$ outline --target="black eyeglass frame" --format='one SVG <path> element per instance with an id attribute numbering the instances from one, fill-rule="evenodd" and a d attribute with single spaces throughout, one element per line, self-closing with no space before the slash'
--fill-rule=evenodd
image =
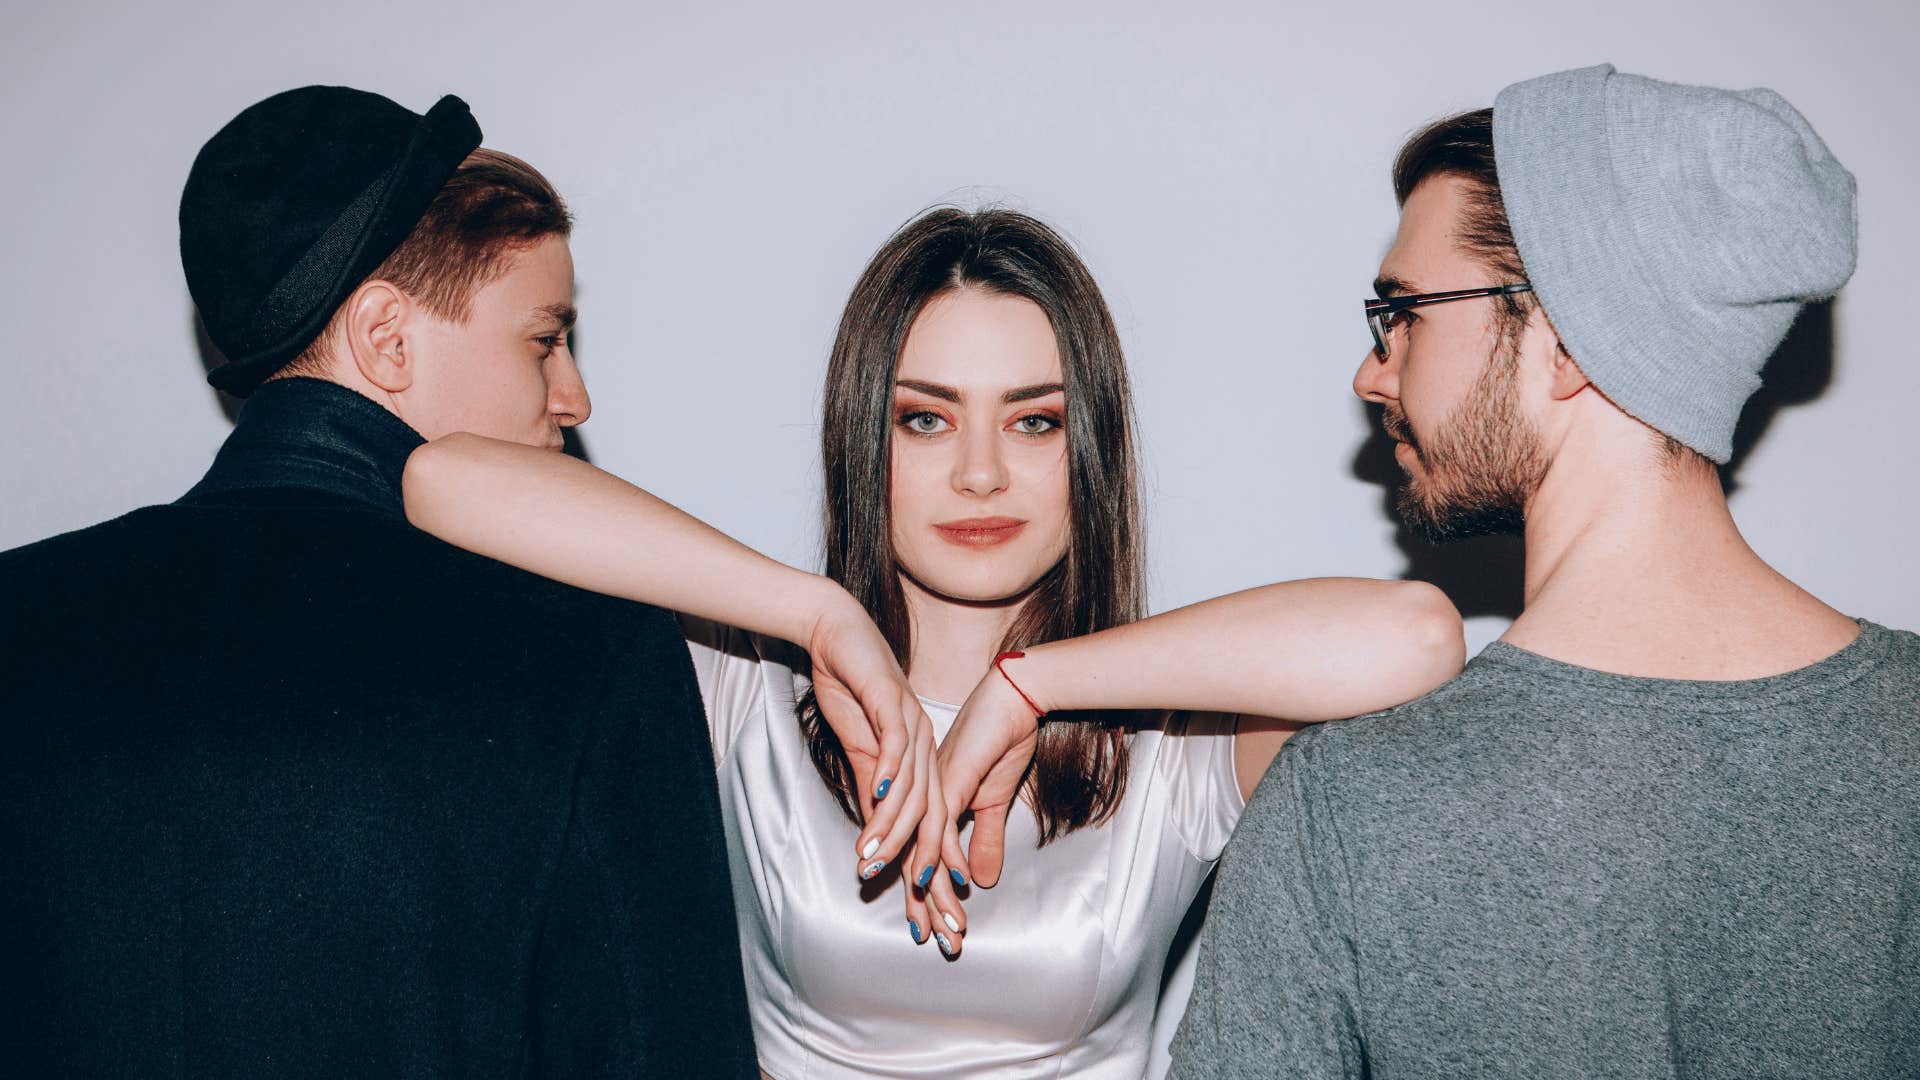
<path id="1" fill-rule="evenodd" d="M 1389 322 L 1392 316 L 1408 308 L 1467 299 L 1515 294 L 1532 291 L 1531 283 L 1522 282 L 1512 284 L 1469 289 L 1368 299 L 1364 301 L 1365 314 L 1374 340 L 1376 357 L 1385 360 L 1389 354 L 1388 340 L 1391 328 Z"/>

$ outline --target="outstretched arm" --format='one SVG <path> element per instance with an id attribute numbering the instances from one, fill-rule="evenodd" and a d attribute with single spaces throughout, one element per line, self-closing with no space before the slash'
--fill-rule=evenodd
<path id="1" fill-rule="evenodd" d="M 454 434 L 426 444 L 411 455 L 402 480 L 405 508 L 410 523 L 455 545 L 585 589 L 636 600 L 805 645 L 820 618 L 848 597 L 834 582 L 771 560 L 641 489 L 592 465 L 552 452 L 469 434 Z"/>
<path id="2" fill-rule="evenodd" d="M 857 603 L 836 583 L 767 558 L 604 470 L 556 453 L 469 434 L 455 434 L 420 447 L 409 459 L 402 482 L 406 511 L 412 524 L 455 545 L 575 586 L 691 614 L 801 644 L 810 652 L 818 702 L 858 774 L 867 823 L 857 842 L 859 868 L 894 858 L 921 825 L 928 831 L 922 841 L 937 847 L 941 814 L 923 815 L 928 785 L 919 781 L 930 766 L 932 730 L 883 637 Z"/>
<path id="3" fill-rule="evenodd" d="M 964 863 L 951 839 L 945 855 L 987 885 L 998 879 L 1005 819 L 1033 751 L 1037 707 L 1040 712 L 1111 709 L 1164 709 L 1237 713 L 1246 716 L 1236 740 L 1236 766 L 1244 793 L 1250 793 L 1285 740 L 1302 724 L 1369 713 L 1411 700 L 1456 675 L 1465 661 L 1460 617 L 1442 592 L 1426 583 L 1361 579 L 1315 579 L 1275 584 L 1220 597 L 1084 637 L 1038 646 L 1003 664 L 1007 678 L 990 671 L 972 694 L 938 752 L 950 816 L 974 810 L 974 831 Z"/>

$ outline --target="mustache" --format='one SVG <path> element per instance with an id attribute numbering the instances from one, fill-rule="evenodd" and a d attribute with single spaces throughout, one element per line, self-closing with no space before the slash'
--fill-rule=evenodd
<path id="1" fill-rule="evenodd" d="M 1402 410 L 1397 405 L 1390 404 L 1383 406 L 1382 427 L 1389 436 L 1399 441 L 1404 442 L 1418 449 L 1418 444 Z"/>

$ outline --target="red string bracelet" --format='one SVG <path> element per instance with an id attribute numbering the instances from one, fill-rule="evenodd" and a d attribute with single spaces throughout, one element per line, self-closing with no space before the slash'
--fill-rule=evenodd
<path id="1" fill-rule="evenodd" d="M 1001 653 L 994 658 L 993 665 L 995 669 L 1035 715 L 1037 721 L 1047 716 L 1018 685 L 1004 669 L 1003 662 L 1007 660 L 1024 658 L 1024 651 L 1012 650 Z"/>

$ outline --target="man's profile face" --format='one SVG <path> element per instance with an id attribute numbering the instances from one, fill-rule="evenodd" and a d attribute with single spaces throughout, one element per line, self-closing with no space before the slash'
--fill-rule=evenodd
<path id="1" fill-rule="evenodd" d="M 1524 507 L 1546 470 L 1538 438 L 1522 411 L 1518 340 L 1503 333 L 1498 297 L 1420 306 L 1397 317 L 1385 359 L 1370 348 L 1356 375 L 1353 388 L 1360 397 L 1384 406 L 1383 427 L 1395 441 L 1395 459 L 1408 477 L 1398 496 L 1398 511 L 1409 526 L 1427 539 L 1442 540 L 1522 529 Z M 1394 245 L 1382 262 L 1377 288 L 1381 297 L 1474 288 L 1503 283 L 1480 261 L 1459 250 L 1454 229 L 1466 207 L 1467 181 L 1446 174 L 1423 181 L 1406 200 Z"/>
<path id="2" fill-rule="evenodd" d="M 569 332 L 573 323 L 573 263 L 565 238 L 551 235 L 514 255 L 507 271 L 479 289 L 471 299 L 469 318 L 456 324 L 421 309 L 415 313 L 420 322 L 409 333 L 407 343 L 416 378 L 407 395 L 407 420 L 427 439 L 461 431 L 556 450 L 562 447 L 561 429 L 586 421 L 591 403 L 570 351 Z"/>

